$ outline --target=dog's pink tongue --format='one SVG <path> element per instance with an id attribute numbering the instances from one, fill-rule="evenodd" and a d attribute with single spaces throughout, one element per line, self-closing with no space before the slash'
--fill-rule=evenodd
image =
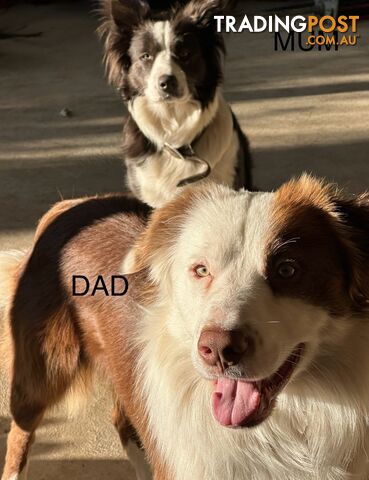
<path id="1" fill-rule="evenodd" d="M 217 380 L 214 393 L 212 397 L 213 413 L 215 417 L 221 425 L 234 427 L 244 425 L 248 419 L 258 408 L 261 400 L 260 393 L 254 384 L 244 381 L 221 378 Z"/>

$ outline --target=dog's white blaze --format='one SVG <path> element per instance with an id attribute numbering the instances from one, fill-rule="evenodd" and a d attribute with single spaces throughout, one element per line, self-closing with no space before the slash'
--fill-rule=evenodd
<path id="1" fill-rule="evenodd" d="M 186 74 L 174 60 L 171 50 L 171 40 L 173 36 L 172 28 L 170 22 L 166 21 L 160 21 L 152 24 L 152 29 L 153 35 L 161 50 L 156 57 L 149 76 L 145 93 L 150 102 L 159 102 L 162 100 L 160 91 L 159 90 L 159 79 L 165 75 L 172 75 L 176 77 L 178 84 L 178 90 L 179 97 L 170 101 L 173 103 L 182 103 L 190 100 L 190 94 Z"/>
<path id="2" fill-rule="evenodd" d="M 171 26 L 169 21 L 158 21 L 153 24 L 153 29 L 154 37 L 155 39 L 162 48 L 164 50 L 169 51 L 170 46 Z"/>
<path id="3" fill-rule="evenodd" d="M 273 194 L 246 194 L 236 197 L 220 187 L 216 187 L 220 201 L 214 200 L 195 205 L 183 229 L 183 238 L 178 238 L 176 250 L 153 260 L 153 276 L 160 281 L 162 296 L 155 307 L 151 307 L 142 323 L 140 344 L 144 346 L 137 370 L 149 416 L 149 426 L 158 444 L 159 452 L 168 465 L 174 480 L 217 480 L 221 479 L 248 480 L 332 480 L 367 479 L 368 463 L 365 451 L 368 446 L 369 387 L 367 377 L 369 330 L 368 322 L 361 322 L 359 339 L 350 318 L 330 318 L 325 310 L 291 298 L 277 298 L 260 286 L 250 294 L 250 313 L 244 318 L 262 332 L 264 342 L 274 344 L 284 360 L 297 339 L 309 340 L 309 352 L 297 371 L 297 376 L 280 395 L 274 413 L 264 423 L 253 429 L 231 430 L 221 426 L 213 419 L 210 403 L 212 384 L 197 372 L 194 350 L 200 329 L 210 320 L 206 315 L 210 303 L 221 305 L 229 291 L 236 287 L 240 278 L 245 286 L 249 277 L 251 283 L 263 260 L 265 244 L 259 239 L 266 239 L 271 226 Z M 207 250 L 220 259 L 224 253 L 229 263 L 227 268 L 234 276 L 223 276 L 223 286 L 202 300 L 184 279 L 182 257 L 198 259 L 197 246 L 203 244 L 207 231 L 214 231 Z M 235 327 L 235 318 L 225 319 L 224 326 Z M 316 360 L 316 368 L 306 367 L 312 354 Z M 235 255 L 229 248 L 228 238 L 234 238 Z M 271 311 L 278 323 L 269 325 Z M 231 295 L 229 310 L 236 297 Z"/>

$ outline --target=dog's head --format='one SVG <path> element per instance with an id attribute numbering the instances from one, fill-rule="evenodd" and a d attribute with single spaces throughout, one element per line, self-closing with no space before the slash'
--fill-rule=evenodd
<path id="1" fill-rule="evenodd" d="M 236 427 L 257 425 L 271 413 L 276 397 L 291 379 L 298 381 L 316 368 L 319 355 L 329 352 L 342 342 L 355 316 L 363 316 L 368 307 L 369 291 L 369 196 L 345 199 L 335 188 L 304 175 L 300 180 L 288 182 L 275 193 L 236 192 L 219 186 L 198 187 L 188 190 L 167 206 L 155 212 L 150 225 L 126 260 L 126 271 L 148 271 L 152 283 L 147 300 L 152 302 L 157 294 L 168 307 L 167 329 L 179 348 L 188 348 L 194 367 L 201 376 L 214 381 L 213 414 L 222 425 Z"/>
<path id="2" fill-rule="evenodd" d="M 105 59 L 110 83 L 118 88 L 127 101 L 139 96 L 145 96 L 150 102 L 181 102 L 195 100 L 206 106 L 214 97 L 217 87 L 222 79 L 222 54 L 224 47 L 221 35 L 216 32 L 214 15 L 222 12 L 229 0 L 193 0 L 183 6 L 180 5 L 164 12 L 153 12 L 145 0 L 103 0 L 103 23 L 100 30 L 105 40 Z"/>

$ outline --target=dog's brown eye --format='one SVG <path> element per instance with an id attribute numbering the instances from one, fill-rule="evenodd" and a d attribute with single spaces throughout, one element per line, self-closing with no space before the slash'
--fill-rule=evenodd
<path id="1" fill-rule="evenodd" d="M 178 51 L 178 57 L 182 60 L 188 60 L 190 55 L 190 51 L 186 49 L 185 49 Z"/>
<path id="2" fill-rule="evenodd" d="M 282 262 L 278 267 L 278 275 L 282 278 L 287 279 L 292 278 L 295 274 L 296 272 L 296 268 L 292 262 Z"/>
<path id="3" fill-rule="evenodd" d="M 197 265 L 194 270 L 196 274 L 196 276 L 200 278 L 204 278 L 210 275 L 210 271 L 209 271 L 208 267 L 207 267 L 203 265 Z"/>
<path id="4" fill-rule="evenodd" d="M 148 53 L 147 52 L 143 53 L 140 57 L 140 61 L 141 60 L 145 61 L 152 60 L 152 56 Z"/>

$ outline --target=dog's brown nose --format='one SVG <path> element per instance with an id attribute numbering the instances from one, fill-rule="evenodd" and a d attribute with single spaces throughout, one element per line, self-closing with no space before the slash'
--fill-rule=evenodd
<path id="1" fill-rule="evenodd" d="M 208 366 L 215 366 L 220 364 L 223 368 L 240 363 L 242 357 L 247 353 L 251 353 L 254 347 L 254 342 L 252 338 L 246 335 L 240 330 L 233 330 L 227 331 L 220 329 L 209 329 L 203 331 L 200 336 L 198 344 L 198 350 L 200 355 Z"/>

